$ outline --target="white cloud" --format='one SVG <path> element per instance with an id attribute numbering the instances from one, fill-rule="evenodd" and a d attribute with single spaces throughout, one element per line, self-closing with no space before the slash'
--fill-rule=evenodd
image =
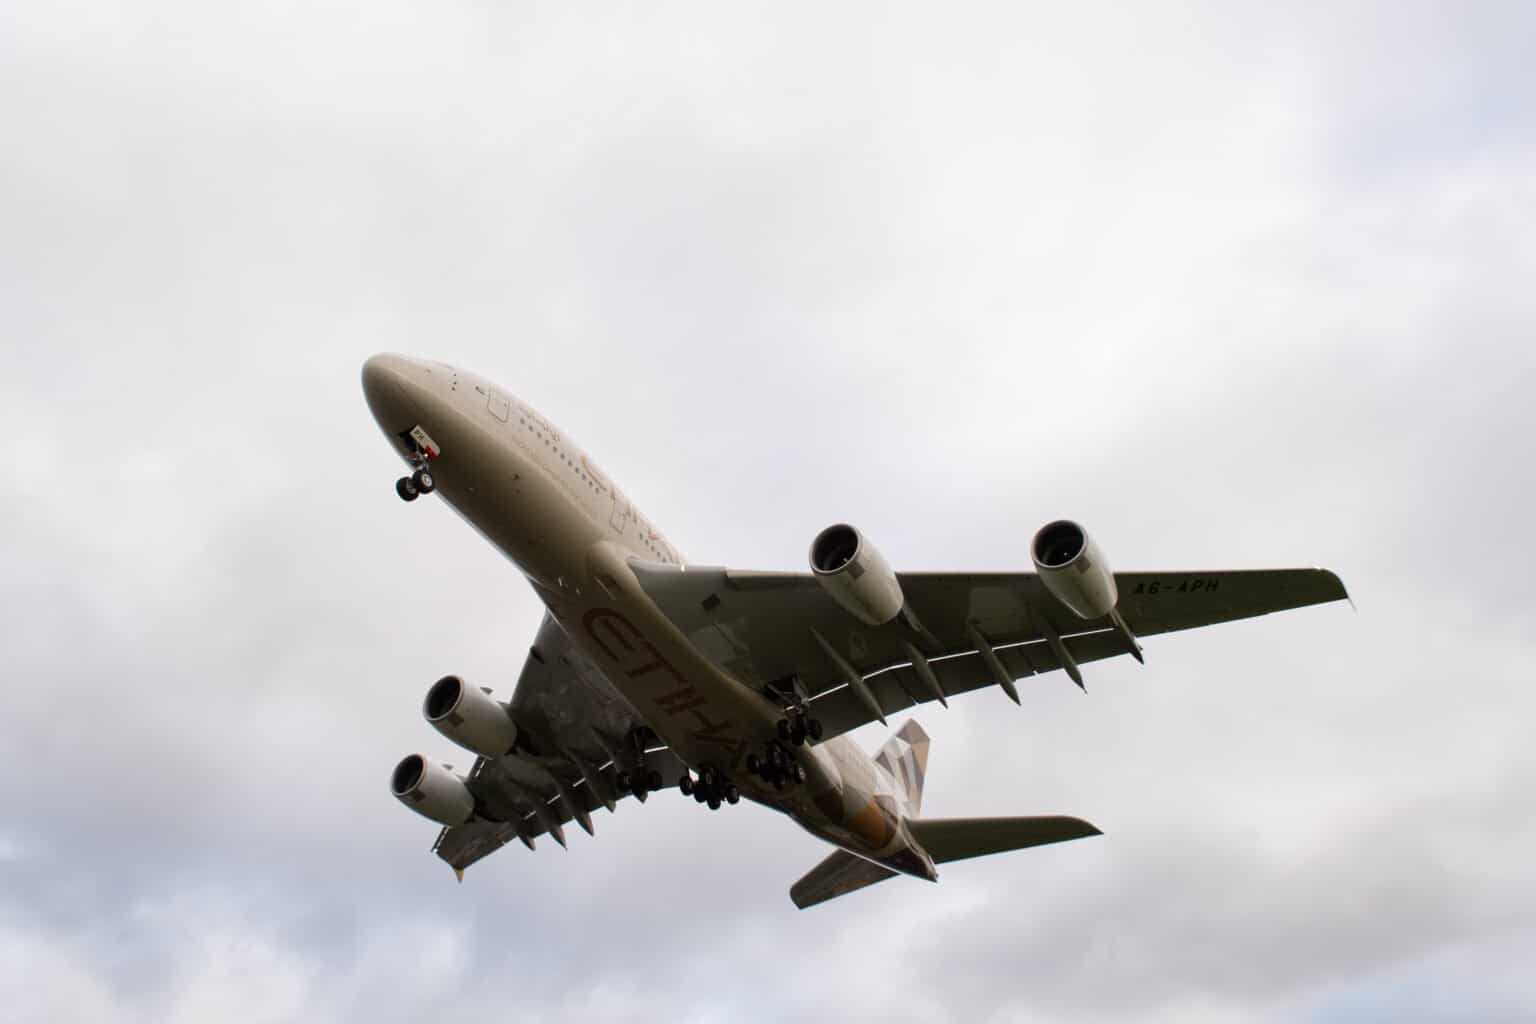
<path id="1" fill-rule="evenodd" d="M 23 930 L 0 924 L 0 999 L 12 1020 L 32 1022 L 100 1021 L 104 1023 L 142 1021 L 142 1016 L 119 1005 L 114 995 L 95 974 L 94 952 L 79 943 L 74 944 L 31 929 Z"/>
<path id="2" fill-rule="evenodd" d="M 1371 5 L 1323 14 L 1231 5 L 1169 9 L 682 7 L 614 10 L 268 6 L 239 15 L 199 6 L 19 4 L 0 11 L 0 108 L 13 142 L 0 156 L 0 396 L 9 438 L 0 448 L 0 595 L 9 687 L 0 746 L 22 771 L 4 839 L 0 1001 L 27 1019 L 417 1019 L 442 1007 L 543 1017 L 813 1018 L 843 1000 L 865 1016 L 1253 1020 L 1365 1016 L 1528 1017 L 1535 997 L 1514 964 L 1536 927 L 1516 895 L 1536 844 L 1527 822 L 1531 602 L 1521 579 L 1529 508 L 1536 142 L 1516 98 L 1530 94 L 1528 11 L 1500 6 Z M 935 740 L 927 807 L 932 813 L 1079 812 L 1106 828 L 1103 840 L 947 867 L 938 887 L 900 880 L 801 915 L 784 892 L 824 851 L 767 811 L 706 815 L 679 799 L 622 808 L 569 850 L 505 851 L 458 885 L 427 852 L 432 830 L 388 801 L 383 777 L 399 752 L 441 746 L 415 715 L 422 687 L 448 669 L 508 689 L 539 611 L 521 578 L 439 505 L 392 500 L 393 463 L 362 405 L 356 370 L 378 349 L 432 354 L 495 376 L 579 438 L 693 560 L 796 568 L 816 528 L 850 517 L 902 568 L 1021 567 L 1034 524 L 1065 512 L 1088 523 L 1120 567 L 1328 563 L 1343 572 L 1360 610 L 1321 609 L 1149 642 L 1149 665 L 1095 664 L 1086 697 L 1058 678 L 1030 682 L 1022 710 L 989 693 L 921 717 Z"/>

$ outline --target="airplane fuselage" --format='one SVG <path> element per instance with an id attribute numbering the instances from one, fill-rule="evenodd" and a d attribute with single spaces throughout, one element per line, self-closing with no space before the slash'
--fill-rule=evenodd
<path id="1" fill-rule="evenodd" d="M 429 460 L 439 496 L 521 570 L 570 639 L 594 662 L 613 688 L 684 763 L 697 771 L 710 767 L 730 778 L 744 797 L 787 814 L 813 834 L 861 856 L 917 877 L 936 878 L 933 863 L 908 833 L 895 781 L 850 738 L 840 737 L 788 750 L 805 772 L 806 782 L 781 791 L 745 769 L 746 756 L 774 741 L 783 708 L 706 658 L 651 601 L 629 566 L 633 560 L 687 567 L 680 553 L 570 438 L 523 401 L 478 376 L 446 365 L 394 356 L 376 356 L 364 365 L 364 389 L 375 419 L 403 459 L 419 458 L 421 433 L 437 451 Z"/>

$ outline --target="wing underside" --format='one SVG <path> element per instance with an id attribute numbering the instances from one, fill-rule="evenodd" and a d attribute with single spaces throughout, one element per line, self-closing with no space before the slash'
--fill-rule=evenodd
<path id="1" fill-rule="evenodd" d="M 804 691 L 829 737 L 909 707 L 996 684 L 1013 694 L 1012 681 L 1060 669 L 1080 679 L 1079 665 L 1139 650 L 1135 639 L 1348 598 L 1336 574 L 1320 569 L 1116 573 L 1120 619 L 1081 619 L 1054 598 L 1035 574 L 899 573 L 907 614 L 883 627 L 867 627 L 845 613 L 810 574 L 743 572 L 720 568 L 667 566 L 636 562 L 634 568 L 642 586 L 669 618 L 704 652 L 736 678 L 753 687 L 783 689 L 790 679 Z"/>
<path id="2" fill-rule="evenodd" d="M 510 842 L 523 841 L 531 850 L 539 837 L 548 836 L 565 846 L 565 827 L 573 822 L 595 835 L 594 814 L 603 809 L 615 810 L 621 801 L 634 797 L 632 792 L 619 792 L 616 778 L 622 767 L 613 761 L 597 767 L 593 781 L 581 778 L 555 785 L 552 780 L 559 777 L 559 769 L 549 770 L 511 756 L 495 760 L 479 759 L 468 780 L 472 792 L 485 801 L 499 821 L 477 820 L 465 825 L 442 828 L 432 850 L 449 865 L 460 871 Z M 659 777 L 659 789 L 675 788 L 686 767 L 666 748 L 654 748 L 646 752 L 643 765 L 631 770 L 654 771 Z"/>
<path id="3" fill-rule="evenodd" d="M 655 742 L 644 722 L 568 638 L 553 618 L 545 617 L 513 692 L 511 707 L 520 729 L 517 750 L 498 758 L 477 758 L 466 780 L 482 817 L 467 824 L 441 829 L 433 850 L 458 871 L 511 842 L 520 840 L 532 848 L 536 839 L 546 835 L 565 845 L 565 826 L 573 822 L 589 833 L 595 832 L 594 816 L 600 809 L 615 810 L 620 801 L 636 796 L 626 780 L 640 778 L 650 790 L 675 786 L 685 769 L 679 758 Z"/>

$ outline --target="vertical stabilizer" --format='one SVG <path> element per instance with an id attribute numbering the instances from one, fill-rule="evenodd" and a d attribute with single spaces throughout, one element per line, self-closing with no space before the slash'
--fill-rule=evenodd
<path id="1" fill-rule="evenodd" d="M 915 720 L 908 720 L 882 747 L 875 757 L 875 762 L 896 780 L 899 795 L 904 799 L 903 815 L 915 818 L 920 812 L 922 795 L 930 742 L 927 734 Z"/>

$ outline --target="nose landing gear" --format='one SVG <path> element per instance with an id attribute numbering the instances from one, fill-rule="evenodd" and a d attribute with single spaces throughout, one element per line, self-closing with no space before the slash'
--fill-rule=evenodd
<path id="1" fill-rule="evenodd" d="M 430 460 L 439 454 L 440 449 L 422 427 L 418 426 L 397 435 L 413 471 L 410 475 L 398 479 L 395 486 L 397 495 L 404 501 L 414 501 L 418 496 L 432 493 L 435 489 L 435 479 L 429 467 Z"/>
<path id="2" fill-rule="evenodd" d="M 435 489 L 435 481 L 430 471 L 424 466 L 417 469 L 409 476 L 399 478 L 396 482 L 395 489 L 398 496 L 403 500 L 408 502 L 413 501 L 420 495 L 432 493 Z"/>

